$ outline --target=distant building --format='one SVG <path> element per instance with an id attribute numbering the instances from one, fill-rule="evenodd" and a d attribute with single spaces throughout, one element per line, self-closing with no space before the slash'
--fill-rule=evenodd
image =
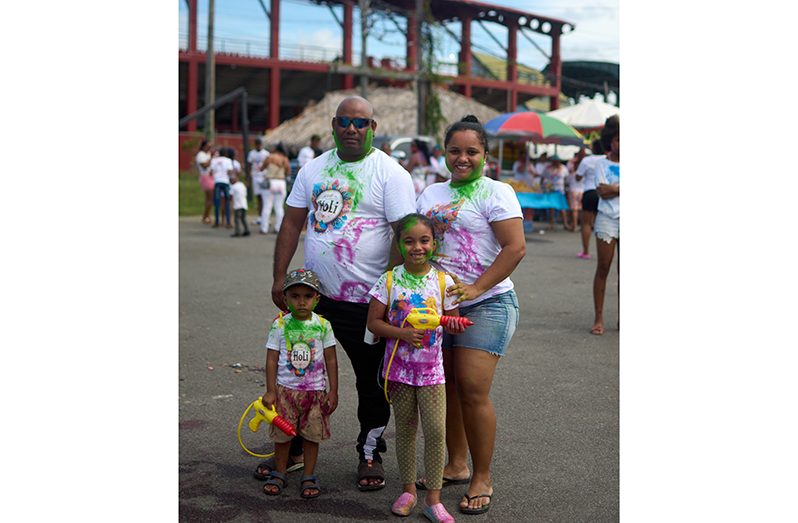
<path id="1" fill-rule="evenodd" d="M 481 2 L 446 0 L 424 1 L 437 21 L 459 21 L 461 47 L 457 61 L 446 80 L 449 88 L 503 112 L 512 111 L 531 99 L 549 98 L 549 109 L 559 108 L 562 82 L 560 36 L 573 30 L 575 25 L 566 21 Z M 313 54 L 295 56 L 279 46 L 280 23 L 271 24 L 267 51 L 257 51 L 256 46 L 232 49 L 215 49 L 216 77 L 215 93 L 217 98 L 242 86 L 247 90 L 250 129 L 257 131 L 269 129 L 296 115 L 311 102 L 320 100 L 327 91 L 357 87 L 359 70 L 352 52 L 352 40 L 355 2 L 351 0 L 311 0 L 321 5 L 342 7 L 343 19 L 339 21 L 343 30 L 341 53 L 335 57 Z M 390 15 L 397 25 L 402 24 L 406 37 L 406 53 L 404 61 L 368 57 L 370 83 L 387 86 L 409 85 L 418 68 L 418 54 L 415 10 L 407 10 L 406 0 L 383 0 L 371 3 L 373 9 Z M 197 0 L 185 0 L 189 8 L 189 40 L 179 51 L 179 114 L 181 118 L 203 106 L 206 52 L 197 48 Z M 518 33 L 530 31 L 551 38 L 550 62 L 543 73 L 518 63 Z M 471 26 L 475 24 L 499 24 L 507 29 L 506 56 L 504 60 L 486 54 L 472 51 Z M 240 127 L 240 109 L 235 102 L 216 110 L 216 129 L 220 131 L 237 131 Z M 270 0 L 262 3 L 272 20 L 279 20 L 283 1 Z M 202 126 L 201 121 L 191 120 L 183 130 L 193 131 Z"/>

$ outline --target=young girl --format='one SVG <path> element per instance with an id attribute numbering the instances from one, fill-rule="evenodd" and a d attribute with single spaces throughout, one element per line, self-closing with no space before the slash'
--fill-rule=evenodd
<path id="1" fill-rule="evenodd" d="M 368 329 L 375 335 L 386 338 L 383 376 L 387 374 L 389 394 L 393 405 L 396 430 L 396 451 L 403 488 L 403 492 L 392 506 L 392 514 L 407 517 L 416 503 L 415 439 L 419 412 L 425 441 L 424 456 L 427 494 L 424 515 L 433 522 L 454 522 L 440 500 L 445 459 L 445 432 L 446 398 L 441 346 L 443 330 L 440 326 L 433 330 L 416 329 L 404 321 L 413 308 L 430 308 L 438 314 L 457 316 L 456 296 L 445 296 L 444 289 L 454 284 L 453 279 L 430 264 L 436 245 L 432 221 L 421 214 L 409 214 L 397 222 L 396 239 L 405 263 L 382 275 L 369 292 L 371 298 L 368 315 Z M 446 332 L 461 333 L 464 327 L 452 326 Z M 397 349 L 391 362 L 395 345 Z"/>
<path id="2" fill-rule="evenodd" d="M 313 312 L 320 298 L 320 281 L 314 272 L 298 268 L 287 275 L 283 288 L 285 302 L 291 313 L 275 320 L 270 330 L 267 343 L 266 392 L 263 396 L 263 403 L 268 408 L 272 405 L 296 430 L 304 439 L 304 475 L 300 481 L 300 496 L 307 499 L 319 496 L 321 489 L 318 477 L 313 474 L 318 454 L 319 442 L 330 437 L 329 416 L 338 406 L 338 376 L 334 334 L 329 322 Z M 275 469 L 271 471 L 263 489 L 266 495 L 279 495 L 287 484 L 286 476 L 291 438 L 271 424 L 270 435 L 275 444 Z M 325 375 L 329 384 L 329 392 L 325 392 Z"/>

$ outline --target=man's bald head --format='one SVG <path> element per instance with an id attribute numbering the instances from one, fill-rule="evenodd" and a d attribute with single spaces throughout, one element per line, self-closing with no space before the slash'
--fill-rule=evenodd
<path id="1" fill-rule="evenodd" d="M 352 95 L 342 100 L 339 105 L 336 112 L 336 116 L 350 116 L 355 113 L 359 116 L 369 118 L 373 118 L 373 108 L 370 102 L 364 98 L 356 95 Z"/>

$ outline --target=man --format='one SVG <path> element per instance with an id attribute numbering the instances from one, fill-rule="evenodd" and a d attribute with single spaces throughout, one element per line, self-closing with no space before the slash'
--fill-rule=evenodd
<path id="1" fill-rule="evenodd" d="M 299 168 L 301 168 L 311 160 L 316 157 L 321 155 L 323 151 L 319 148 L 320 140 L 320 136 L 314 134 L 310 140 L 310 145 L 303 147 L 299 152 L 297 159 Z"/>
<path id="2" fill-rule="evenodd" d="M 376 490 L 386 486 L 380 453 L 387 450 L 382 436 L 391 414 L 379 383 L 380 365 L 384 351 L 381 344 L 365 342 L 369 296 L 368 290 L 386 270 L 401 261 L 393 236 L 393 224 L 406 215 L 415 212 L 415 194 L 409 173 L 382 151 L 370 146 L 377 126 L 371 104 L 360 96 L 351 96 L 341 102 L 331 123 L 336 147 L 311 160 L 300 170 L 288 199 L 285 217 L 277 238 L 274 258 L 273 303 L 284 310 L 282 287 L 289 264 L 295 252 L 301 231 L 307 226 L 304 247 L 306 268 L 314 271 L 322 282 L 322 295 L 316 311 L 331 322 L 336 338 L 347 354 L 355 372 L 358 397 L 357 415 L 360 427 L 356 448 L 360 459 L 357 485 L 360 490 Z"/>
<path id="3" fill-rule="evenodd" d="M 266 191 L 260 186 L 263 182 L 264 178 L 261 166 L 264 160 L 271 154 L 263 148 L 262 140 L 259 138 L 254 139 L 255 149 L 248 152 L 247 163 L 249 167 L 249 179 L 251 183 L 251 188 L 253 193 L 257 199 L 257 214 L 258 218 L 255 223 L 259 225 L 263 204 L 263 193 Z"/>

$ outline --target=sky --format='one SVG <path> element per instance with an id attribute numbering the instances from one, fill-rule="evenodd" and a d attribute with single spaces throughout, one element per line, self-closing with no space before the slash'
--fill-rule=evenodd
<path id="1" fill-rule="evenodd" d="M 618 0 L 560 0 L 556 2 L 535 0 L 498 0 L 490 3 L 567 21 L 575 25 L 575 30 L 561 37 L 561 49 L 563 60 L 582 60 L 619 62 L 619 37 Z M 281 56 L 303 53 L 304 57 L 315 56 L 321 59 L 330 59 L 340 52 L 342 31 L 329 9 L 303 0 L 284 0 L 281 4 Z M 259 0 L 215 0 L 215 43 L 217 50 L 263 54 L 268 53 L 268 19 Z M 379 57 L 391 57 L 404 58 L 405 38 L 391 22 L 375 25 L 367 44 L 369 54 Z M 552 39 L 527 30 L 534 44 L 520 34 L 517 39 L 520 63 L 542 70 L 549 60 L 535 45 L 550 53 Z M 505 53 L 486 31 L 490 30 L 499 41 L 506 45 L 507 33 L 504 27 L 497 24 L 486 23 L 484 28 L 475 21 L 472 25 L 472 40 L 477 51 L 486 51 L 504 58 Z M 460 43 L 441 30 L 439 44 L 442 61 L 455 62 Z M 199 0 L 198 19 L 198 46 L 204 49 L 206 44 L 208 0 Z M 179 0 L 179 31 L 181 46 L 186 46 L 188 29 L 188 12 L 185 0 Z M 353 48 L 357 63 L 360 51 L 359 12 L 355 7 L 354 20 Z M 460 32 L 459 23 L 448 25 L 456 34 Z M 335 7 L 338 17 L 342 18 L 342 7 Z M 269 8 L 269 0 L 262 1 Z"/>

